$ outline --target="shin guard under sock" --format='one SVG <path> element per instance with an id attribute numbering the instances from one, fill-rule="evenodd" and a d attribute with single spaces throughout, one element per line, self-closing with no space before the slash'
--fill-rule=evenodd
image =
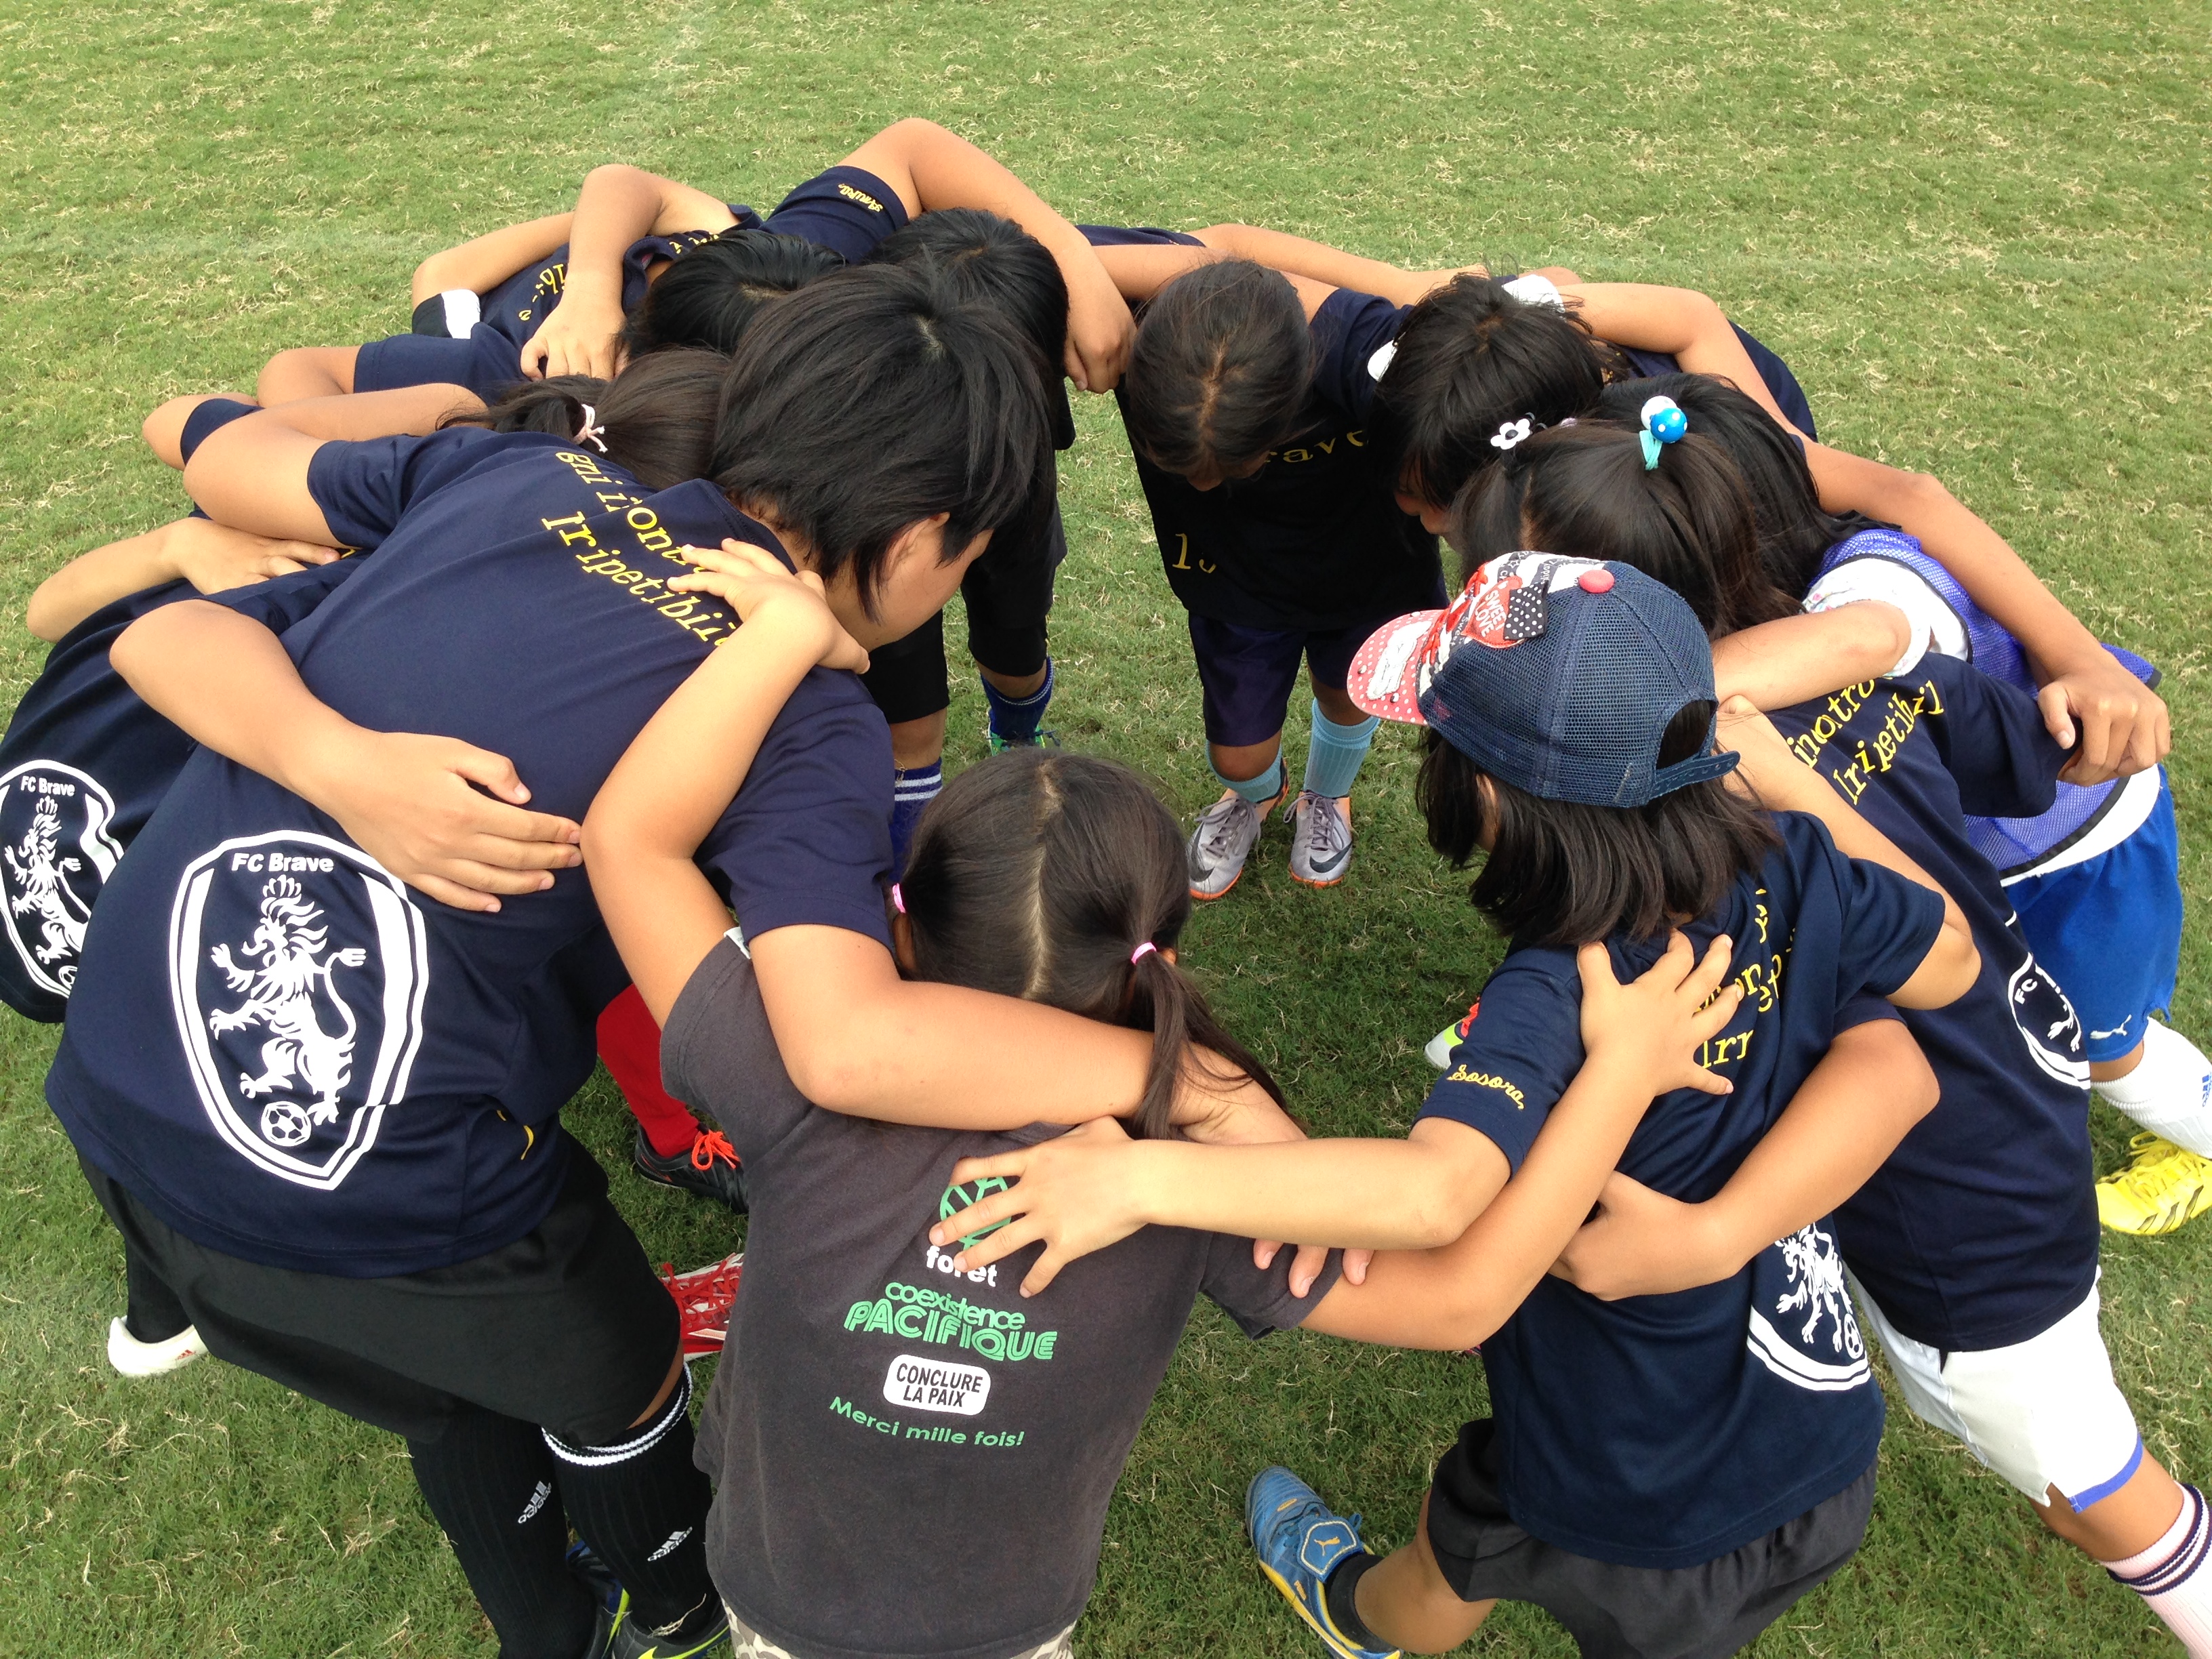
<path id="1" fill-rule="evenodd" d="M 2202 1492 L 2185 1484 L 2181 1512 L 2166 1534 L 2148 1549 L 2120 1561 L 2101 1563 L 2117 1581 L 2136 1591 L 2183 1644 L 2191 1659 L 2212 1659 L 2212 1573 L 2204 1571 L 2208 1555 L 2212 1555 L 2212 1517 Z"/>
<path id="2" fill-rule="evenodd" d="M 1316 698 L 1312 705 L 1310 745 L 1304 788 L 1326 799 L 1347 798 L 1379 724 L 1379 717 L 1371 716 L 1354 725 L 1339 725 L 1325 716 Z"/>
<path id="3" fill-rule="evenodd" d="M 500 1659 L 575 1659 L 592 1638 L 596 1616 L 592 1597 L 565 1569 L 568 1524 L 556 1486 L 554 1460 L 536 1425 L 478 1409 L 456 1420 L 438 1440 L 408 1442 L 416 1476 L 428 1508 L 448 1535 L 462 1569 L 500 1641 Z"/>
<path id="4" fill-rule="evenodd" d="M 704 1560 L 703 1530 L 713 1492 L 706 1478 L 693 1464 L 694 1434 L 688 1413 L 691 1392 L 688 1370 L 668 1401 L 650 1422 L 614 1444 L 580 1445 L 544 1431 L 544 1440 L 556 1462 L 561 1495 L 578 1533 L 616 1574 L 631 1597 L 632 1620 L 655 1634 L 672 1632 L 704 1607 L 720 1610 Z"/>
<path id="5" fill-rule="evenodd" d="M 2142 1057 L 2134 1070 L 2122 1077 L 2092 1085 L 2097 1094 L 2140 1126 L 2202 1157 L 2212 1157 L 2212 1063 L 2184 1034 L 2155 1021 L 2146 1021 Z"/>

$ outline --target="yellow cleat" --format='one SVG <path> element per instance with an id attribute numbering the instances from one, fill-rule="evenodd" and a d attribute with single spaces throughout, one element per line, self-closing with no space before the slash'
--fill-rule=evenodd
<path id="1" fill-rule="evenodd" d="M 2212 1207 L 2212 1161 L 2187 1151 L 2153 1133 L 2140 1133 L 2131 1139 L 2132 1164 L 2097 1182 L 2095 1188 L 2100 1219 L 2107 1228 L 2142 1237 L 2171 1233 Z"/>

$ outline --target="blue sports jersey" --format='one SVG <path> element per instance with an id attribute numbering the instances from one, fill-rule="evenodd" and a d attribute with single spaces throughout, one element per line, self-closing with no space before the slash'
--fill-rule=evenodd
<path id="1" fill-rule="evenodd" d="M 1677 1293 L 1606 1302 L 1547 1277 L 1482 1348 L 1501 1454 L 1501 1485 L 1513 1522 L 1545 1542 L 1601 1560 L 1663 1570 L 1692 1566 L 1729 1553 L 1846 1488 L 1874 1460 L 1883 1417 L 1830 1228 L 1822 1223 L 1775 1243 L 1728 1280 Z M 1772 820 L 1780 838 L 1755 878 L 1740 877 L 1719 907 L 1684 930 L 1700 951 L 1720 932 L 1734 940 L 1733 975 L 1747 995 L 1700 1059 L 1735 1085 L 1725 1097 L 1680 1089 L 1656 1098 L 1631 1139 L 1619 1169 L 1662 1194 L 1694 1204 L 1716 1194 L 1783 1111 L 1839 1030 L 1889 1012 L 1867 1003 L 1900 986 L 1923 960 L 1942 925 L 1939 896 L 1887 870 L 1842 856 L 1817 819 L 1783 813 Z M 1493 1139 L 1516 1170 L 1583 1062 L 1580 980 L 1574 951 L 1514 947 L 1485 986 L 1474 1017 L 1419 1114 L 1463 1122 Z M 1625 981 L 1651 966 L 1665 940 L 1608 940 L 1614 970 Z"/>
<path id="2" fill-rule="evenodd" d="M 17 704 L 0 745 L 0 911 L 11 948 L 0 951 L 0 1000 L 35 1021 L 59 1022 L 64 1015 L 92 912 L 106 881 L 193 751 L 192 740 L 143 702 L 110 664 L 110 650 L 118 636 L 140 617 L 174 600 L 204 598 L 249 616 L 280 635 L 361 568 L 359 556 L 205 597 L 181 579 L 118 599 L 86 617 L 52 648 L 43 669 Z"/>
<path id="3" fill-rule="evenodd" d="M 520 350 L 542 326 L 565 292 L 568 248 L 567 245 L 513 275 L 481 296 L 481 317 L 464 337 L 411 332 L 365 343 L 356 356 L 355 391 L 368 392 L 438 382 L 462 385 L 488 401 L 525 379 L 520 366 Z M 641 237 L 625 250 L 622 264 L 621 307 L 627 314 L 645 297 L 652 268 L 710 240 L 719 233 L 699 230 Z M 729 204 L 738 228 L 761 228 L 763 221 L 750 207 Z"/>
<path id="4" fill-rule="evenodd" d="M 900 196 L 884 181 L 864 169 L 840 164 L 796 186 L 769 215 L 765 228 L 776 233 L 799 237 L 841 254 L 849 264 L 863 261 L 884 239 L 909 222 Z"/>
<path id="5" fill-rule="evenodd" d="M 1836 1218 L 1846 1261 L 1903 1334 L 1942 1351 L 1984 1350 L 2037 1335 L 2079 1304 L 2094 1283 L 2098 1244 L 2082 1031 L 2065 994 L 2036 962 L 2017 927 L 1996 872 L 1970 844 L 1964 814 L 2029 816 L 2048 808 L 2063 759 L 2030 697 L 1962 662 L 1931 653 L 1908 678 L 1875 680 L 1771 716 L 1803 762 L 1828 777 L 1847 800 L 1950 892 L 1970 925 L 1982 962 L 1975 987 L 1948 1007 L 1904 1014 L 1941 1084 L 1941 1102 Z"/>
<path id="6" fill-rule="evenodd" d="M 1249 629 L 1309 633 L 1379 622 L 1411 611 L 1443 604 L 1438 541 L 1395 505 L 1395 482 L 1376 465 L 1364 433 L 1378 373 L 1371 365 L 1376 353 L 1394 342 L 1408 309 L 1375 296 L 1340 289 L 1328 295 L 1310 323 L 1315 362 L 1313 381 L 1296 431 L 1268 453 L 1258 473 L 1202 491 L 1137 453 L 1134 457 L 1168 580 L 1183 605 L 1195 614 Z M 1196 241 L 1180 234 L 1081 226 L 1095 245 Z M 1115 392 L 1126 414 L 1126 388 Z"/>
<path id="7" fill-rule="evenodd" d="M 179 1231 L 219 1250 L 274 1265 L 353 1277 L 407 1273 L 468 1260 L 528 1233 L 559 1193 L 568 1152 L 557 1114 L 593 1066 L 593 1020 L 626 980 L 580 868 L 487 915 L 436 905 L 394 881 L 331 820 L 264 778 L 205 750 L 196 752 L 122 864 L 94 917 L 47 1097 L 78 1149 Z M 457 428 L 430 436 L 324 445 L 310 465 L 309 486 L 337 535 L 383 544 L 370 562 L 283 641 L 309 689 L 343 715 L 374 729 L 449 735 L 510 757 L 541 810 L 579 817 L 645 720 L 738 623 L 717 600 L 668 592 L 680 546 L 735 537 L 774 549 L 774 538 L 701 480 L 650 495 L 611 462 L 548 436 Z M 887 727 L 853 675 L 817 671 L 779 714 L 745 784 L 698 854 L 749 935 L 799 922 L 838 927 L 887 942 L 880 886 L 889 863 L 890 754 Z"/>
<path id="8" fill-rule="evenodd" d="M 1817 433 L 1808 398 L 1793 372 L 1781 357 L 1738 325 L 1730 325 L 1746 350 L 1765 387 L 1790 422 L 1805 437 L 1817 441 Z M 1640 377 L 1649 377 L 1679 372 L 1679 362 L 1673 355 L 1615 345 Z"/>

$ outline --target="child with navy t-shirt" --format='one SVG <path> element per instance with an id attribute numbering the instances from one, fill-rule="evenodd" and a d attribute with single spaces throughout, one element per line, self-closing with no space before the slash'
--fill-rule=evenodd
<path id="1" fill-rule="evenodd" d="M 1593 1656 L 1729 1654 L 1847 1559 L 1867 1522 L 1882 1414 L 1827 1224 L 1810 1218 L 1723 1283 L 1689 1296 L 1607 1304 L 1544 1274 L 1614 1163 L 1684 1196 L 1721 1189 L 1837 1047 L 1870 1068 L 1856 1079 L 1860 1136 L 1886 1147 L 1933 1099 L 1885 1003 L 1941 1004 L 1972 981 L 1973 949 L 1932 883 L 1830 798 L 1819 817 L 1764 816 L 1723 781 L 1736 757 L 1711 750 L 1713 692 L 1704 635 L 1681 600 L 1630 568 L 1523 553 L 1487 566 L 1448 611 L 1403 617 L 1363 647 L 1352 681 L 1366 707 L 1432 728 L 1420 791 L 1433 842 L 1458 863 L 1489 850 L 1474 897 L 1516 940 L 1408 1140 L 1255 1148 L 1057 1145 L 960 1166 L 956 1179 L 1020 1179 L 939 1229 L 946 1237 L 1018 1215 L 1001 1232 L 971 1243 L 955 1265 L 981 1266 L 1040 1236 L 1048 1268 L 1141 1221 L 1212 1225 L 1273 1237 L 1387 1245 L 1455 1244 L 1425 1254 L 1378 1255 L 1364 1286 L 1337 1286 L 1305 1323 L 1368 1340 L 1482 1346 L 1496 1416 L 1468 1425 L 1437 1467 L 1419 1540 L 1383 1561 L 1285 1469 L 1255 1480 L 1247 1516 L 1264 1566 L 1330 1650 L 1345 1656 L 1457 1646 L 1502 1596 L 1546 1606 Z M 1686 1066 L 1644 1059 L 1623 1078 L 1610 1045 L 1643 1021 L 1611 989 L 1614 970 L 1686 965 L 1691 945 L 1708 948 L 1709 977 L 1672 973 L 1710 1020 Z M 1602 1130 L 1590 1120 L 1593 1091 L 1624 1094 Z"/>
<path id="2" fill-rule="evenodd" d="M 2212 1204 L 2212 1063 L 2179 1031 L 2151 1018 L 2172 1000 L 2184 922 L 2172 803 L 2162 767 L 2083 787 L 2062 781 L 2051 811 L 2028 818 L 1967 817 L 1975 848 L 1996 868 L 2031 949 L 2066 992 L 2081 1021 L 2093 1089 L 2143 1129 L 2132 1166 L 2098 1182 L 2099 1213 L 2106 1226 L 2143 1234 L 2172 1231 Z M 2033 696 L 2040 690 L 2021 646 L 1911 535 L 1860 518 L 1825 513 L 1799 445 L 1734 388 L 1705 377 L 1677 375 L 1608 389 L 1600 406 L 1616 418 L 1632 418 L 1648 392 L 1674 397 L 1698 428 L 1727 447 L 1751 489 L 1768 568 L 1784 593 L 1802 594 L 1808 613 L 1869 603 L 1896 608 L 1906 631 L 1900 653 L 1868 662 L 1865 672 L 1908 675 L 1929 651 L 1967 661 Z M 2107 647 L 2122 665 L 2154 685 L 2156 671 L 2130 653 Z"/>
<path id="3" fill-rule="evenodd" d="M 332 445 L 242 420 L 197 454 L 186 482 L 214 507 L 296 512 L 298 533 L 382 544 L 373 559 L 286 639 L 191 601 L 155 611 L 118 643 L 118 665 L 146 699 L 203 743 L 117 872 L 125 897 L 95 912 L 48 1093 L 104 1205 L 213 1350 L 410 1439 L 418 1475 L 502 1638 L 521 1651 L 688 1654 L 720 1638 L 697 1538 L 707 1496 L 691 1466 L 674 1310 L 557 1114 L 592 1065 L 592 1018 L 624 977 L 579 869 L 488 913 L 422 905 L 392 872 L 407 867 L 410 829 L 361 811 L 362 788 L 435 799 L 468 751 L 510 759 L 538 809 L 577 816 L 637 728 L 738 620 L 689 573 L 684 543 L 787 544 L 827 576 L 841 621 L 877 640 L 935 611 L 996 526 L 1030 513 L 1048 428 L 1024 349 L 985 315 L 943 305 L 923 280 L 873 270 L 838 276 L 756 328 L 732 372 L 717 477 L 651 493 L 587 442 L 457 428 L 428 438 Z M 757 952 L 765 1000 L 788 1064 L 832 1103 L 875 1106 L 891 1077 L 902 1107 L 1008 1107 L 1049 1093 L 1071 1113 L 1127 1109 L 1142 1091 L 1147 1038 L 993 997 L 918 1018 L 881 943 L 889 752 L 881 720 L 852 678 L 831 675 L 793 699 L 702 855 L 746 927 L 778 944 Z M 627 1591 L 608 1612 L 562 1565 L 571 1517 Z M 887 1053 L 855 1068 L 852 1029 L 806 1021 L 872 992 Z M 896 453 L 897 470 L 855 479 L 859 462 Z"/>
<path id="4" fill-rule="evenodd" d="M 1942 1101 L 1863 1185 L 1838 1181 L 1826 1195 L 1856 1293 L 1914 1413 L 1956 1437 L 2030 1500 L 2043 1523 L 2136 1589 L 2194 1654 L 2212 1654 L 2212 1578 L 2201 1577 L 2208 1514 L 2196 1489 L 2178 1485 L 2147 1452 L 2098 1330 L 2098 1232 L 2087 1128 L 2087 1067 L 2076 1012 L 2021 935 L 1997 874 L 1972 842 L 1966 816 L 2019 819 L 2048 811 L 2066 758 L 2027 693 L 1952 658 L 1930 653 L 1907 675 L 1882 674 L 1771 714 L 1790 753 L 1942 883 L 1971 927 L 1981 963 L 1974 985 L 1954 1002 L 1904 1017 L 1941 1084 Z M 1642 431 L 1595 421 L 1532 437 L 1463 501 L 1455 538 L 1469 558 L 1481 557 L 1501 536 L 1559 543 L 1564 526 L 1679 586 L 1717 636 L 1737 626 L 1730 605 L 1787 604 L 1768 581 L 1740 477 L 1668 398 L 1650 399 Z M 1663 1213 L 1616 1244 L 1646 1262 L 1639 1289 L 1674 1289 L 1687 1280 L 1650 1277 L 1676 1235 Z M 1685 538 L 1680 525 L 1734 517 L 1735 534 Z"/>

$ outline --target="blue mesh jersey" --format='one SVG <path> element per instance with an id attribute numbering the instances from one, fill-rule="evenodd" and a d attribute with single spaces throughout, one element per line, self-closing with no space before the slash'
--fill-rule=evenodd
<path id="1" fill-rule="evenodd" d="M 1315 377 L 1296 432 L 1270 451 L 1257 474 L 1201 491 L 1138 453 L 1134 459 L 1169 582 L 1182 605 L 1195 614 L 1249 628 L 1281 631 L 1319 631 L 1382 621 L 1444 602 L 1437 540 L 1395 505 L 1394 486 L 1366 445 L 1364 428 L 1379 371 L 1370 367 L 1376 352 L 1393 343 L 1408 310 L 1377 297 L 1340 289 L 1330 295 L 1310 321 Z M 1160 241 L 1196 246 L 1196 239 L 1180 233 L 1079 226 L 1095 246 Z M 1126 388 L 1115 392 L 1127 414 Z"/>
<path id="2" fill-rule="evenodd" d="M 1874 1461 L 1883 1417 L 1831 1226 L 1823 1222 L 1775 1243 L 1729 1279 L 1678 1293 L 1605 1302 L 1547 1277 L 1482 1349 L 1501 1454 L 1501 1485 L 1514 1522 L 1554 1547 L 1622 1565 L 1669 1569 L 1697 1565 L 1741 1547 L 1851 1485 Z M 1719 905 L 1684 930 L 1701 951 L 1718 932 L 1735 940 L 1734 975 L 1747 994 L 1700 1059 L 1735 1084 L 1726 1097 L 1678 1089 L 1656 1099 L 1630 1140 L 1619 1168 L 1661 1193 L 1694 1204 L 1717 1193 L 1787 1105 L 1840 1030 L 1892 1014 L 1881 1000 L 1918 968 L 1941 929 L 1939 896 L 1885 869 L 1843 856 L 1817 819 L 1784 813 L 1773 819 L 1779 838 L 1756 876 L 1740 877 Z M 1419 1115 L 1453 1118 L 1492 1138 L 1516 1169 L 1582 1064 L 1581 982 L 1573 951 L 1515 946 L 1484 987 L 1477 1011 Z M 1651 966 L 1665 941 L 1607 940 L 1614 971 L 1625 981 Z"/>
<path id="3" fill-rule="evenodd" d="M 1943 565 L 1924 552 L 1917 538 L 1894 529 L 1878 527 L 1859 532 L 1831 549 L 1823 560 L 1814 591 L 1833 573 L 1859 560 L 1879 559 L 1911 572 L 1955 620 L 1966 659 L 1984 672 L 2034 696 L 2039 689 L 2018 641 L 1976 604 Z M 1968 817 L 1968 834 L 1977 851 L 2006 877 L 2024 873 L 2091 836 L 2107 814 L 2122 805 L 2123 779 L 2085 787 L 2061 782 L 2051 809 L 2030 817 Z M 2119 664 L 2148 685 L 2158 683 L 2158 670 L 2134 653 L 2107 646 Z"/>
<path id="4" fill-rule="evenodd" d="M 59 1022 L 65 1013 L 93 909 L 122 857 L 194 750 L 191 739 L 143 702 L 110 664 L 114 641 L 138 617 L 173 601 L 203 597 L 253 618 L 279 634 L 306 616 L 362 565 L 359 555 L 261 583 L 204 597 L 182 579 L 129 595 L 92 613 L 58 641 L 15 710 L 0 745 L 0 921 L 8 933 L 8 948 L 0 949 L 0 1000 L 35 1021 Z"/>
<path id="5" fill-rule="evenodd" d="M 1837 1217 L 1845 1260 L 1866 1290 L 1905 1335 L 1944 1351 L 1985 1350 L 2027 1340 L 2077 1306 L 2094 1283 L 2099 1239 L 2088 1124 L 2088 1078 L 2081 1026 L 2064 993 L 2037 962 L 2018 928 L 1996 872 L 1971 844 L 1965 815 L 2028 817 L 2048 809 L 2064 754 L 2050 738 L 2032 697 L 1961 661 L 1930 653 L 1908 677 L 1873 680 L 1771 716 L 1798 755 L 1954 896 L 1971 927 L 1982 963 L 1976 985 L 1949 1007 L 1904 1013 L 1939 1081 L 1942 1100 Z"/>
<path id="6" fill-rule="evenodd" d="M 525 378 L 520 366 L 520 350 L 543 325 L 565 290 L 568 248 L 564 245 L 546 258 L 514 274 L 481 296 L 481 318 L 464 337 L 438 333 L 408 333 L 365 343 L 356 355 L 354 383 L 358 392 L 432 383 L 461 384 L 489 402 Z M 718 233 L 701 230 L 641 237 L 624 250 L 621 304 L 626 314 L 643 301 L 653 268 L 711 239 Z M 763 222 L 750 208 L 730 204 L 738 228 L 760 229 Z"/>
<path id="7" fill-rule="evenodd" d="M 557 1115 L 594 1065 L 594 1020 L 627 980 L 580 868 L 489 915 L 445 908 L 398 884 L 329 817 L 268 780 L 204 749 L 194 753 L 115 872 L 91 921 L 47 1097 L 78 1150 L 187 1237 L 249 1261 L 342 1276 L 375 1277 L 452 1264 L 509 1243 L 536 1226 L 560 1190 L 568 1153 Z M 733 537 L 774 549 L 775 538 L 702 480 L 650 494 L 610 461 L 549 436 L 457 428 L 428 436 L 324 445 L 311 460 L 308 484 L 336 536 L 379 550 L 283 642 L 310 690 L 345 717 L 373 729 L 448 735 L 510 757 L 541 810 L 579 818 L 638 730 L 738 621 L 715 599 L 669 592 L 680 547 Z M 700 862 L 751 937 L 792 923 L 833 926 L 888 943 L 880 883 L 887 877 L 891 757 L 887 727 L 854 675 L 815 671 L 779 714 L 744 787 L 700 848 Z"/>

